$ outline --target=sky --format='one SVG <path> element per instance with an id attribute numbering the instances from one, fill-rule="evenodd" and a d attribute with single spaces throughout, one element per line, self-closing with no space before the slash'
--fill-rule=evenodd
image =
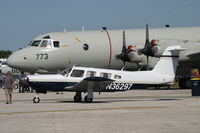
<path id="1" fill-rule="evenodd" d="M 200 0 L 0 0 L 0 50 L 7 50 L 16 51 L 20 48 L 24 48 L 28 45 L 30 41 L 39 35 L 44 33 L 62 31 L 65 29 L 68 31 L 74 31 L 81 30 L 81 27 L 84 26 L 86 30 L 99 30 L 105 26 L 109 29 L 133 29 L 144 28 L 147 23 L 153 28 L 157 28 L 164 27 L 165 24 L 168 24 L 172 27 L 181 27 L 200 26 Z"/>

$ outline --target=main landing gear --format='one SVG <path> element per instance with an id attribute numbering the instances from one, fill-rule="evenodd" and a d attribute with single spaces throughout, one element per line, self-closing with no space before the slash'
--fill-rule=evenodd
<path id="1" fill-rule="evenodd" d="M 87 103 L 92 103 L 93 101 L 93 90 L 91 91 L 92 90 L 88 91 L 89 93 L 84 97 L 84 101 Z M 81 102 L 82 100 L 81 92 L 76 92 L 76 93 L 74 97 L 74 102 Z"/>
<path id="2" fill-rule="evenodd" d="M 78 95 L 75 95 L 74 98 L 74 102 L 81 102 L 82 101 L 82 97 Z M 84 98 L 84 100 L 86 103 L 90 103 L 93 102 L 93 98 L 88 98 L 87 94 Z"/>
<path id="3" fill-rule="evenodd" d="M 91 103 L 93 102 L 93 98 L 88 98 L 87 94 L 84 99 L 86 101 L 84 102 Z"/>
<path id="4" fill-rule="evenodd" d="M 81 92 L 76 92 L 75 96 L 74 97 L 74 102 L 81 102 L 82 100 Z"/>

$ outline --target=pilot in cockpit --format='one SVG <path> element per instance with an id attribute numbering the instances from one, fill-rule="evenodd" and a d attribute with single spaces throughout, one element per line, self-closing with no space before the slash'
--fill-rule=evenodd
<path id="1" fill-rule="evenodd" d="M 43 40 L 41 44 L 40 43 L 40 47 L 52 48 L 51 47 L 51 41 L 49 40 Z"/>

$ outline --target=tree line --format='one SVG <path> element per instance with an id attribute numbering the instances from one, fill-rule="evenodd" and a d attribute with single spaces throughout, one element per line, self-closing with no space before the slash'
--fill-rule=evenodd
<path id="1" fill-rule="evenodd" d="M 12 51 L 8 50 L 0 50 L 0 58 L 8 58 L 12 53 Z"/>

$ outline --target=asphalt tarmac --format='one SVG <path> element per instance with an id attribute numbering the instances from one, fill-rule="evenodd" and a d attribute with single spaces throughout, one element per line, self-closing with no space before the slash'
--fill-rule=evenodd
<path id="1" fill-rule="evenodd" d="M 107 93 L 103 93 L 100 95 L 95 92 L 95 98 L 93 103 L 74 103 L 73 100 L 74 93 L 68 92 L 64 92 L 64 94 L 58 94 L 51 92 L 46 95 L 40 95 L 41 102 L 35 105 L 32 101 L 34 94 L 32 93 L 18 93 L 16 89 L 13 95 L 13 104 L 5 104 L 4 90 L 0 90 L 0 133 L 200 133 L 200 97 L 191 97 L 191 90 L 187 89 L 181 90 L 175 89 L 169 90 L 165 89 L 163 90 L 134 90 L 125 92 Z"/>

